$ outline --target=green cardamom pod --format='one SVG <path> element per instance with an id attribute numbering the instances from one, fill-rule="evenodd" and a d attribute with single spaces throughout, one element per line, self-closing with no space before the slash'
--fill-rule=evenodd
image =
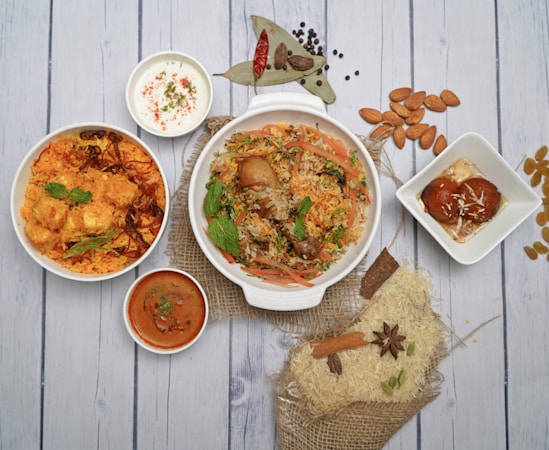
<path id="1" fill-rule="evenodd" d="M 382 382 L 381 385 L 382 388 L 385 393 L 390 396 L 391 395 L 393 394 L 393 390 L 389 384 Z"/>

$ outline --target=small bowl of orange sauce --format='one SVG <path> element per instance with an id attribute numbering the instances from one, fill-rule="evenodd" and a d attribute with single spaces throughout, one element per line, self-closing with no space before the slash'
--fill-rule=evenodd
<path id="1" fill-rule="evenodd" d="M 173 354 L 186 349 L 197 341 L 206 327 L 209 311 L 206 295 L 203 289 L 196 279 L 188 273 L 174 268 L 160 268 L 148 272 L 142 275 L 133 282 L 126 295 L 123 310 L 124 321 L 128 332 L 138 345 L 152 352 L 160 354 Z"/>

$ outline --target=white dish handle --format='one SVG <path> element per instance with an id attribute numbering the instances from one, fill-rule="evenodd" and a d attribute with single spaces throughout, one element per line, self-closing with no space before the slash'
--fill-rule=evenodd
<path id="1" fill-rule="evenodd" d="M 277 311 L 292 311 L 306 309 L 317 306 L 321 302 L 325 292 L 325 287 L 313 287 L 298 291 L 292 291 L 292 295 L 288 296 L 282 291 L 273 289 L 273 290 L 262 289 L 251 286 L 242 286 L 243 292 L 247 302 L 252 306 L 259 308 Z M 290 290 L 293 288 L 287 288 Z"/>
<path id="2" fill-rule="evenodd" d="M 324 103 L 321 98 L 315 95 L 291 92 L 279 92 L 275 93 L 260 94 L 253 97 L 248 104 L 247 113 L 251 113 L 263 109 L 275 108 L 280 109 L 286 106 L 293 108 L 307 109 L 311 110 L 315 113 L 319 114 L 327 115 Z"/>

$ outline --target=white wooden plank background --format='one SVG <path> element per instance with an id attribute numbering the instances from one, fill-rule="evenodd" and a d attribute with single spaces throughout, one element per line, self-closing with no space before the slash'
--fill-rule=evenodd
<path id="1" fill-rule="evenodd" d="M 218 73 L 252 56 L 255 42 L 250 15 L 267 16 L 288 30 L 297 29 L 301 20 L 318 32 L 331 66 L 327 74 L 338 98 L 326 111 L 356 133 L 367 134 L 370 129 L 357 112 L 364 105 L 387 110 L 389 90 L 406 85 L 436 93 L 447 87 L 458 93 L 463 104 L 442 114 L 429 113 L 428 119 L 451 140 L 470 130 L 484 135 L 521 174 L 520 163 L 549 139 L 549 6 L 546 0 L 372 1 L 304 0 L 292 3 L 282 0 L 212 0 L 192 1 L 5 0 L 0 3 L 0 132 L 1 232 L 0 275 L 3 289 L 0 299 L 0 449 L 196 449 L 259 449 L 278 448 L 274 401 L 270 377 L 282 368 L 293 339 L 268 323 L 256 321 L 224 321 L 211 325 L 200 341 L 187 352 L 164 358 L 136 348 L 124 329 L 121 307 L 124 292 L 138 273 L 168 264 L 167 234 L 153 255 L 134 272 L 111 281 L 95 284 L 71 282 L 45 272 L 28 257 L 16 239 L 8 210 L 12 177 L 25 153 L 47 132 L 76 121 L 100 121 L 115 124 L 139 135 L 154 149 L 167 173 L 172 194 L 179 185 L 183 164 L 198 134 L 176 139 L 160 139 L 138 129 L 125 108 L 124 89 L 128 75 L 140 59 L 160 50 L 175 49 L 198 57 L 210 73 Z M 521 247 L 541 238 L 532 216 L 482 261 L 470 267 L 454 263 L 408 215 L 400 232 L 390 250 L 398 259 L 411 259 L 430 270 L 441 299 L 436 308 L 457 336 L 465 336 L 486 320 L 497 317 L 440 364 L 445 380 L 440 396 L 390 440 L 387 449 L 548 449 L 549 357 L 547 261 L 528 261 Z M 394 240 L 401 218 L 394 180 L 382 175 L 383 215 L 368 261 Z M 212 115 L 243 114 L 254 91 L 215 76 Z M 434 157 L 408 141 L 403 151 L 387 143 L 384 150 L 399 179 L 406 181 Z M 258 92 L 303 91 L 297 82 L 279 86 L 260 88 Z M 340 59 L 330 54 L 334 48 L 345 55 Z"/>

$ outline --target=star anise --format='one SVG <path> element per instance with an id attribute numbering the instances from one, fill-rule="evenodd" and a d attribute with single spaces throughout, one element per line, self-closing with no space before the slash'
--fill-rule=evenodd
<path id="1" fill-rule="evenodd" d="M 396 360 L 397 359 L 399 351 L 404 351 L 404 346 L 400 343 L 407 338 L 406 337 L 398 334 L 399 329 L 399 325 L 397 323 L 392 329 L 385 321 L 383 324 L 383 332 L 374 331 L 374 334 L 379 338 L 371 343 L 381 346 L 381 351 L 380 356 L 383 356 L 388 350 Z"/>

